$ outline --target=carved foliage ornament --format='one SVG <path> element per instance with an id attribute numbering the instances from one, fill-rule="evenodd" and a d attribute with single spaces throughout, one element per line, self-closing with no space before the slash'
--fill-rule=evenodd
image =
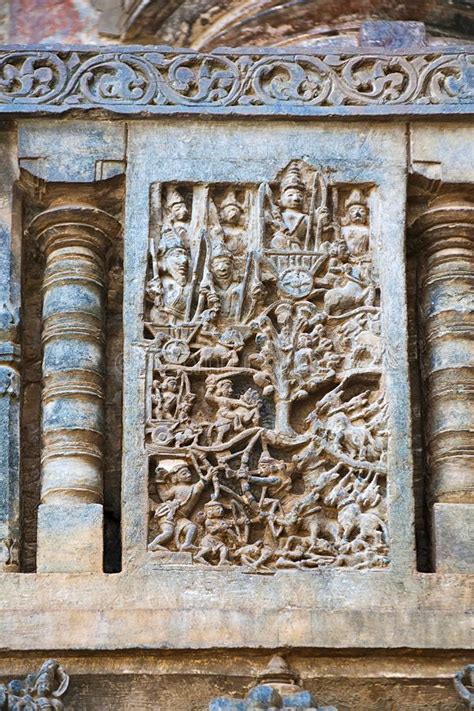
<path id="1" fill-rule="evenodd" d="M 351 567 L 358 569 L 387 566 L 388 558 L 385 494 L 387 436 L 383 378 L 378 278 L 371 252 L 370 213 L 371 185 L 332 185 L 326 172 L 295 159 L 270 184 L 236 185 L 153 184 L 150 195 L 149 267 L 145 297 L 145 335 L 148 339 L 146 441 L 150 463 L 150 552 L 163 561 L 223 566 L 236 564 L 249 572 L 270 573 L 279 568 Z"/>
<path id="2" fill-rule="evenodd" d="M 468 84 L 472 73 L 473 56 L 449 50 L 390 55 L 360 50 L 342 54 L 292 54 L 242 50 L 238 53 L 219 50 L 209 54 L 158 47 L 139 51 L 123 48 L 102 48 L 98 51 L 84 50 L 70 51 L 39 48 L 3 50 L 0 54 L 0 111 L 64 110 L 75 107 L 105 107 L 112 110 L 161 112 L 169 109 L 190 111 L 212 108 L 239 107 L 242 112 L 253 112 L 268 106 L 274 114 L 304 107 L 317 112 L 330 108 L 375 107 L 390 112 L 394 107 L 406 105 L 429 107 L 456 105 L 458 111 L 473 100 L 472 85 Z"/>

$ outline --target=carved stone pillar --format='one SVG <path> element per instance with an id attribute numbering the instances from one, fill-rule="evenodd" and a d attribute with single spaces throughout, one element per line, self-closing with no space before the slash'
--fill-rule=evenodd
<path id="1" fill-rule="evenodd" d="M 422 361 L 426 417 L 425 429 L 430 481 L 434 561 L 436 570 L 442 572 L 474 572 L 474 562 L 472 548 L 474 499 L 474 205 L 461 195 L 450 194 L 437 197 L 415 223 L 416 232 L 421 236 L 419 273 Z"/>
<path id="2" fill-rule="evenodd" d="M 42 470 L 41 501 L 38 518 L 38 572 L 73 572 L 100 571 L 102 567 L 102 467 L 104 424 L 104 335 L 105 258 L 110 238 L 116 234 L 119 224 L 108 214 L 96 208 L 79 205 L 63 205 L 46 210 L 35 218 L 30 227 L 46 257 L 43 290 L 43 315 Z"/>

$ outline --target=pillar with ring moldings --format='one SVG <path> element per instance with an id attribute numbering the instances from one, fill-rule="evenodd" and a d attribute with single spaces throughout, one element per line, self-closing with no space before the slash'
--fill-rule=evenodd
<path id="1" fill-rule="evenodd" d="M 117 234 L 119 226 L 115 219 L 100 209 L 86 205 L 62 205 L 49 208 L 34 218 L 29 231 L 35 236 L 46 259 L 43 284 L 42 334 L 43 358 L 41 485 L 41 501 L 38 514 L 38 572 L 88 572 L 101 571 L 103 550 L 102 467 L 104 436 L 104 382 L 106 277 L 105 258 L 111 240 Z"/>
<path id="2" fill-rule="evenodd" d="M 414 227 L 419 239 L 419 306 L 422 368 L 425 408 L 425 435 L 429 481 L 429 499 L 433 544 L 433 561 L 436 572 L 474 573 L 474 548 L 472 544 L 474 536 L 474 204 L 459 191 L 436 197 L 424 213 L 416 220 Z"/>

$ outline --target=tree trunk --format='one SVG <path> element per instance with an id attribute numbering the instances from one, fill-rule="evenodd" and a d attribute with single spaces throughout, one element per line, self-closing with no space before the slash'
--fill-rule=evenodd
<path id="1" fill-rule="evenodd" d="M 281 399 L 277 397 L 275 399 L 275 432 L 278 434 L 283 434 L 291 436 L 296 436 L 296 433 L 291 426 L 290 423 L 291 401 L 287 399 Z"/>

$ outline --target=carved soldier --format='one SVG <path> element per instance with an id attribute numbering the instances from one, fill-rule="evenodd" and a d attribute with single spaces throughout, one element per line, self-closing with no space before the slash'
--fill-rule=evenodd
<path id="1" fill-rule="evenodd" d="M 176 416 L 178 401 L 178 390 L 179 388 L 177 379 L 174 377 L 166 377 L 161 384 L 161 404 L 162 416 L 166 419 L 172 419 Z"/>
<path id="2" fill-rule="evenodd" d="M 368 212 L 366 200 L 360 190 L 354 189 L 349 196 L 345 203 L 345 207 L 346 213 L 343 219 L 343 226 L 341 230 L 341 235 L 346 244 L 351 257 L 360 258 L 368 254 L 369 242 Z"/>
<path id="3" fill-rule="evenodd" d="M 294 374 L 304 382 L 307 378 L 311 376 L 314 370 L 314 364 L 313 339 L 310 334 L 300 334 L 297 339 L 296 344 L 296 350 L 294 356 Z"/>
<path id="4" fill-rule="evenodd" d="M 147 292 L 153 299 L 153 306 L 151 310 L 151 319 L 153 323 L 177 324 L 184 319 L 190 287 L 188 280 L 188 270 L 189 262 L 188 253 L 182 240 L 176 233 L 169 231 L 163 233 L 159 247 L 161 276 L 153 278 L 148 284 Z"/>
<path id="5" fill-rule="evenodd" d="M 197 309 L 198 313 L 202 311 L 204 301 L 209 309 L 202 314 L 204 315 L 212 311 L 226 319 L 236 319 L 242 298 L 242 283 L 238 278 L 234 266 L 233 254 L 227 247 L 222 240 L 215 240 L 212 244 L 211 248 L 210 271 L 210 278 L 202 284 L 200 292 L 200 304 Z M 212 320 L 211 317 L 205 320 Z"/>
<path id="6" fill-rule="evenodd" d="M 292 488 L 292 479 L 291 474 L 292 466 L 281 460 L 276 459 L 266 452 L 263 451 L 259 459 L 257 471 L 252 473 L 244 464 L 236 474 L 240 482 L 240 487 L 244 498 L 249 505 L 253 506 L 257 506 L 257 500 L 251 490 L 252 484 L 261 488 L 261 493 L 259 497 L 258 506 L 261 510 L 266 509 L 273 513 L 280 507 L 281 502 Z M 267 491 L 273 496 L 267 498 Z"/>
<path id="7" fill-rule="evenodd" d="M 183 551 L 194 550 L 193 542 L 197 533 L 197 526 L 189 518 L 197 504 L 206 486 L 208 480 L 203 475 L 197 482 L 193 482 L 193 474 L 186 463 L 178 463 L 170 471 L 157 467 L 159 494 L 162 501 L 155 509 L 154 518 L 159 522 L 159 533 L 149 545 L 148 549 L 153 551 L 166 549 L 165 545 L 173 541 L 177 549 Z"/>
<path id="8" fill-rule="evenodd" d="M 208 556 L 213 557 L 218 556 L 218 565 L 228 564 L 229 548 L 230 543 L 239 543 L 238 537 L 235 531 L 233 522 L 225 520 L 225 510 L 223 505 L 216 501 L 211 500 L 205 504 L 204 509 L 205 514 L 204 523 L 204 527 L 205 533 L 200 542 L 198 550 L 194 556 L 194 561 L 202 563 L 209 564 Z"/>
<path id="9" fill-rule="evenodd" d="M 244 545 L 235 551 L 234 557 L 239 559 L 242 564 L 254 571 L 269 571 L 272 569 L 264 565 L 273 557 L 273 548 L 264 544 L 263 540 L 261 538 L 255 542 Z"/>
<path id="10" fill-rule="evenodd" d="M 272 226 L 273 234 L 270 245 L 275 250 L 293 251 L 303 249 L 307 232 L 309 219 L 308 215 L 303 209 L 306 187 L 297 163 L 291 163 L 281 181 L 281 188 L 280 209 L 272 205 L 271 213 L 266 215 L 267 220 Z"/>
<path id="11" fill-rule="evenodd" d="M 168 190 L 166 201 L 167 213 L 167 218 L 166 223 L 163 229 L 162 236 L 171 232 L 175 234 L 186 248 L 189 249 L 189 213 L 184 199 L 180 193 L 175 189 Z"/>
<path id="12" fill-rule="evenodd" d="M 239 432 L 250 425 L 255 426 L 259 424 L 259 409 L 260 401 L 256 392 L 251 389 L 247 390 L 241 398 L 233 398 L 233 382 L 229 379 L 216 380 L 212 375 L 206 381 L 205 400 L 217 406 L 215 421 L 209 429 L 209 437 L 215 429 L 217 433 L 217 442 L 222 442 L 227 433 Z"/>
<path id="13" fill-rule="evenodd" d="M 219 218 L 225 242 L 225 245 L 234 256 L 241 256 L 245 251 L 245 230 L 242 224 L 242 219 L 244 210 L 242 205 L 238 201 L 234 190 L 229 189 L 226 193 L 220 205 L 219 214 Z"/>

